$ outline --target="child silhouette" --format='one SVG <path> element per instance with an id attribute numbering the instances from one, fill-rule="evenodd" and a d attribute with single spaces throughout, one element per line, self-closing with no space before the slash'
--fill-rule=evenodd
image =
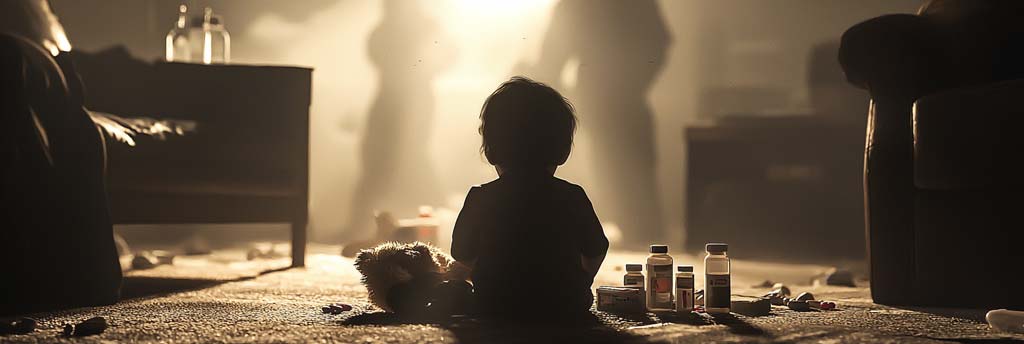
<path id="1" fill-rule="evenodd" d="M 487 98 L 481 112 L 482 152 L 497 171 L 499 179 L 471 188 L 455 225 L 452 241 L 452 256 L 460 263 L 470 267 L 478 310 L 482 315 L 501 316 L 528 315 L 535 318 L 539 314 L 560 317 L 587 312 L 594 301 L 590 287 L 608 249 L 608 242 L 590 201 L 581 187 L 553 176 L 556 168 L 566 162 L 571 150 L 577 121 L 572 105 L 551 87 L 524 77 L 512 77 Z"/>

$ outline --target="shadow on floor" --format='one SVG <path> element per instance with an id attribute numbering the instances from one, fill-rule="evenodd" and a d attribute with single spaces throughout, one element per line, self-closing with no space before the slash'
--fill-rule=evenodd
<path id="1" fill-rule="evenodd" d="M 161 296 L 169 294 L 203 289 L 212 287 L 226 283 L 251 280 L 264 275 L 290 269 L 290 266 L 281 268 L 266 270 L 252 276 L 229 279 L 174 278 L 164 277 L 126 276 L 122 280 L 121 295 L 121 301 L 142 298 Z"/>
<path id="2" fill-rule="evenodd" d="M 750 336 L 758 336 L 770 338 L 772 336 L 762 329 L 748 322 L 747 321 L 732 314 L 715 314 L 713 318 L 714 323 L 727 326 L 731 333 L 739 335 Z"/>
<path id="3" fill-rule="evenodd" d="M 683 316 L 668 314 L 657 315 L 649 314 L 613 314 L 602 312 L 591 313 L 581 318 L 569 320 L 527 321 L 515 320 L 484 319 L 465 316 L 455 316 L 438 319 L 406 318 L 387 312 L 360 313 L 340 321 L 341 326 L 373 325 L 378 326 L 411 325 L 434 325 L 450 331 L 458 338 L 460 343 L 524 343 L 547 342 L 582 343 L 650 343 L 650 338 L 633 334 L 626 330 L 631 327 L 666 323 L 695 326 L 724 325 L 734 334 L 748 336 L 769 336 L 764 331 L 735 316 L 729 315 L 710 316 L 694 313 Z"/>
<path id="4" fill-rule="evenodd" d="M 173 293 L 198 290 L 219 285 L 230 281 L 218 280 L 192 279 L 150 277 L 136 277 L 130 276 L 124 278 L 122 283 L 121 296 L 122 301 L 127 300 L 165 295 Z"/>
<path id="5" fill-rule="evenodd" d="M 986 323 L 985 316 L 988 310 L 984 309 L 947 308 L 939 307 L 927 307 L 905 306 L 892 306 L 896 308 L 931 314 L 945 317 L 949 317 L 972 321 L 980 323 Z"/>
<path id="6" fill-rule="evenodd" d="M 382 312 L 368 312 L 352 316 L 340 322 L 343 325 L 389 325 L 412 324 L 427 324 L 436 323 L 427 320 L 419 319 L 404 319 L 392 313 Z"/>
<path id="7" fill-rule="evenodd" d="M 194 291 L 214 287 L 225 283 L 249 280 L 270 273 L 286 270 L 286 268 L 263 271 L 255 276 L 231 279 L 223 279 L 219 280 L 211 279 L 134 276 L 124 276 L 121 285 L 119 303 L 135 299 L 159 297 L 175 293 Z M 70 305 L 59 305 L 41 306 L 31 309 L 22 309 L 9 312 L 5 311 L 0 313 L 3 317 L 37 314 L 56 313 L 83 307 L 93 307 L 77 304 Z"/>
<path id="8" fill-rule="evenodd" d="M 563 326 L 556 324 L 522 324 L 510 323 L 506 324 L 496 323 L 459 323 L 445 327 L 453 333 L 460 343 L 525 343 L 544 342 L 567 343 L 651 343 L 650 338 L 638 335 L 601 324 L 596 324 L 589 326 Z"/>

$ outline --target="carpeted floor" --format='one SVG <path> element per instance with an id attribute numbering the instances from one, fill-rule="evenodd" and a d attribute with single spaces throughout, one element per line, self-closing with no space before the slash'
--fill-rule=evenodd
<path id="1" fill-rule="evenodd" d="M 771 315 L 760 317 L 731 316 L 660 319 L 653 316 L 622 317 L 595 311 L 596 323 L 574 327 L 530 326 L 490 323 L 460 318 L 441 324 L 404 324 L 369 305 L 351 260 L 336 255 L 337 248 L 315 247 L 306 268 L 259 273 L 281 265 L 283 259 L 265 260 L 241 265 L 229 263 L 193 263 L 132 274 L 126 282 L 127 299 L 115 305 L 29 315 L 39 320 L 38 329 L 31 334 L 0 336 L 0 342 L 255 342 L 288 342 L 415 343 L 431 342 L 500 343 L 561 342 L 662 342 L 679 343 L 734 342 L 838 343 L 853 342 L 897 343 L 1024 341 L 1024 336 L 995 333 L 983 322 L 984 310 L 915 310 L 886 307 L 871 303 L 866 287 L 808 286 L 808 280 L 828 267 L 822 266 L 733 261 L 734 294 L 761 295 L 768 289 L 749 287 L 768 279 L 789 284 L 795 293 L 811 290 L 819 299 L 836 300 L 841 310 L 797 312 L 774 306 Z M 111 325 L 103 334 L 80 338 L 61 337 L 62 324 L 94 316 L 105 316 Z M 642 261 L 645 254 L 618 252 L 610 255 L 597 284 L 613 285 L 621 282 L 621 264 Z M 338 315 L 323 314 L 320 307 L 330 303 L 353 304 L 354 310 Z M 677 261 L 696 262 L 696 257 L 677 257 Z M 523 307 L 543 308 L 524 302 Z"/>

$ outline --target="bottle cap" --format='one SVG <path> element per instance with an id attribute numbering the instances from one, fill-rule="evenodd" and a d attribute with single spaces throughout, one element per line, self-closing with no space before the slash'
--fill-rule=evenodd
<path id="1" fill-rule="evenodd" d="M 677 272 L 693 272 L 693 266 L 685 265 L 681 265 L 677 267 Z"/>
<path id="2" fill-rule="evenodd" d="M 625 270 L 628 271 L 642 271 L 643 265 L 641 264 L 626 264 L 625 266 Z"/>
<path id="3" fill-rule="evenodd" d="M 709 253 L 722 253 L 727 252 L 728 248 L 728 244 L 724 243 L 709 243 L 707 244 L 706 245 L 706 251 Z"/>
<path id="4" fill-rule="evenodd" d="M 668 253 L 668 246 L 666 245 L 651 245 L 650 248 L 650 253 Z"/>

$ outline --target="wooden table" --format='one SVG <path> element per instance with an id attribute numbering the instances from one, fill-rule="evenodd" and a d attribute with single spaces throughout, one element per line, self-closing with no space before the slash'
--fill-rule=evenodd
<path id="1" fill-rule="evenodd" d="M 132 60 L 123 61 L 107 56 L 80 59 L 79 68 L 87 88 L 87 105 L 90 109 L 119 115 L 193 121 L 196 125 L 195 131 L 181 136 L 172 133 L 163 138 L 139 136 L 135 147 L 108 139 L 108 169 L 111 212 L 116 224 L 224 223 L 260 223 L 283 222 L 291 224 L 293 266 L 304 266 L 308 212 L 309 176 L 309 115 L 312 69 L 296 67 L 162 63 L 151 64 Z"/>

